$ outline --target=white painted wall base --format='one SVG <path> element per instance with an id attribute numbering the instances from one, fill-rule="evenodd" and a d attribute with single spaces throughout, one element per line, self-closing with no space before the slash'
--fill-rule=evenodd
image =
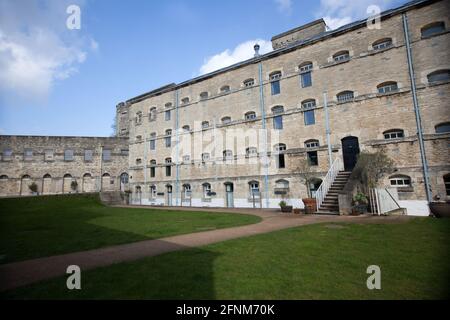
<path id="1" fill-rule="evenodd" d="M 398 200 L 400 207 L 408 209 L 407 210 L 407 215 L 414 216 L 429 216 L 430 212 L 429 210 L 428 203 L 426 200 Z"/>

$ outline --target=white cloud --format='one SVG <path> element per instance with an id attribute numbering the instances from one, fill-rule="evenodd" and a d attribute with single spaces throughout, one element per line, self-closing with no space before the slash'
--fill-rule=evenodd
<path id="1" fill-rule="evenodd" d="M 260 46 L 259 54 L 263 54 L 272 51 L 272 46 L 270 41 L 259 39 L 254 40 L 250 40 L 242 43 L 238 45 L 232 50 L 228 49 L 211 57 L 206 58 L 203 65 L 199 69 L 200 74 L 205 74 L 231 65 L 251 58 L 255 55 L 254 46 L 257 42 Z"/>
<path id="2" fill-rule="evenodd" d="M 360 0 L 356 1 L 352 0 L 321 0 L 319 9 L 316 16 L 318 17 L 323 17 L 328 26 L 332 29 L 335 29 L 341 26 L 356 20 L 369 17 L 372 13 L 367 13 L 367 9 L 371 6 L 374 5 L 379 7 L 381 11 L 385 10 L 399 0 Z"/>
<path id="3" fill-rule="evenodd" d="M 279 11 L 286 14 L 291 14 L 292 10 L 292 0 L 275 0 L 275 3 L 276 1 L 278 11 Z"/>
<path id="4" fill-rule="evenodd" d="M 56 82 L 66 79 L 78 72 L 78 68 L 87 58 L 88 50 L 97 51 L 99 46 L 94 39 L 82 36 L 80 31 L 70 31 L 64 28 L 67 15 L 65 11 L 68 1 L 46 1 L 0 0 L 0 94 L 8 99 L 9 104 L 15 101 L 39 101 L 46 98 Z"/>

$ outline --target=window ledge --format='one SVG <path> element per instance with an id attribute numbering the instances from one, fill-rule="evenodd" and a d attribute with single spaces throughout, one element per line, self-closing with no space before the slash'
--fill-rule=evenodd
<path id="1" fill-rule="evenodd" d="M 319 67 L 322 68 L 327 68 L 343 64 L 351 61 L 353 59 L 351 58 L 348 59 L 340 61 L 333 61 L 325 64 Z"/>

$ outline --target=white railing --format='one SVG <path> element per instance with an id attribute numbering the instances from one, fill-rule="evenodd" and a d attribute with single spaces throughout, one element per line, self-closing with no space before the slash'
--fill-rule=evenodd
<path id="1" fill-rule="evenodd" d="M 398 194 L 396 188 L 375 188 L 369 190 L 369 195 L 371 210 L 372 213 L 376 215 L 384 215 L 394 210 L 400 209 L 400 206 L 398 202 Z"/>
<path id="2" fill-rule="evenodd" d="M 341 160 L 340 158 L 336 158 L 332 164 L 330 168 L 318 189 L 317 189 L 315 193 L 317 209 L 318 211 L 322 204 L 327 194 L 342 166 Z"/>

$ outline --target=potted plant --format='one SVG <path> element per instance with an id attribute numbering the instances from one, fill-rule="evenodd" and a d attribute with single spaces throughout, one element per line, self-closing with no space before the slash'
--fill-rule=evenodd
<path id="1" fill-rule="evenodd" d="M 301 199 L 305 206 L 305 213 L 313 213 L 317 211 L 317 207 L 316 200 L 313 196 L 311 192 L 310 186 L 313 181 L 315 177 L 316 173 L 312 170 L 313 168 L 306 158 L 301 160 L 301 161 L 296 169 L 303 182 L 306 187 L 307 193 L 307 197 Z"/>
<path id="2" fill-rule="evenodd" d="M 352 215 L 357 215 L 367 213 L 368 205 L 368 201 L 367 196 L 363 193 L 362 192 L 358 192 L 353 198 L 352 205 Z"/>
<path id="3" fill-rule="evenodd" d="M 71 189 L 76 192 L 77 192 L 78 184 L 76 180 L 73 180 L 71 183 Z"/>
<path id="4" fill-rule="evenodd" d="M 281 201 L 280 201 L 279 205 L 281 209 L 281 212 L 292 212 L 293 206 L 288 206 L 286 202 L 283 200 Z"/>
<path id="5" fill-rule="evenodd" d="M 33 195 L 37 195 L 38 193 L 38 187 L 36 183 L 34 182 L 33 182 L 28 186 Z"/>

